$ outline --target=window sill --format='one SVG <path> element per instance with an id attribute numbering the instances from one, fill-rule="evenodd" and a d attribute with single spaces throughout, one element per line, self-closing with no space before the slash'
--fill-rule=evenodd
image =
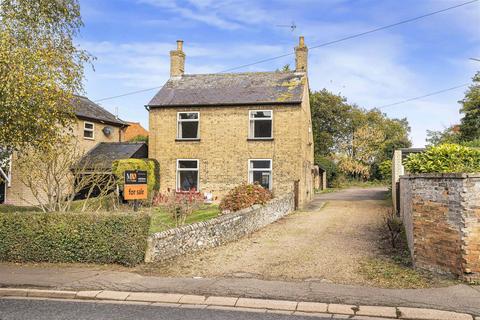
<path id="1" fill-rule="evenodd" d="M 92 140 L 92 141 L 96 139 L 94 138 L 92 138 L 84 137 L 85 140 Z"/>
<path id="2" fill-rule="evenodd" d="M 274 138 L 248 138 L 247 141 L 274 141 Z"/>
<path id="3" fill-rule="evenodd" d="M 175 193 L 178 194 L 191 194 L 189 193 L 197 195 L 201 194 L 201 192 L 197 190 L 195 191 L 190 191 L 180 190 L 176 190 Z"/>
<path id="4" fill-rule="evenodd" d="M 174 140 L 177 142 L 198 142 L 202 140 L 200 138 L 196 139 L 178 139 L 178 138 Z"/>

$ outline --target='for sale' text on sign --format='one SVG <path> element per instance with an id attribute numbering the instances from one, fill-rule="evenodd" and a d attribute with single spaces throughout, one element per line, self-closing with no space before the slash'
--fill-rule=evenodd
<path id="1" fill-rule="evenodd" d="M 126 170 L 124 176 L 125 180 L 124 191 L 124 200 L 142 200 L 147 199 L 148 195 L 147 186 L 147 171 L 130 170 Z"/>

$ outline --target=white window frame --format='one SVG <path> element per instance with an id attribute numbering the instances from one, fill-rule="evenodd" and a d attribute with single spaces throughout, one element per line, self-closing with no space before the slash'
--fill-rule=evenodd
<path id="1" fill-rule="evenodd" d="M 273 110 L 269 109 L 267 110 L 249 110 L 249 118 L 248 125 L 249 139 L 262 140 L 269 140 L 273 139 Z M 258 120 L 270 120 L 271 122 L 271 132 L 270 137 L 255 137 L 255 122 L 253 125 L 253 131 L 252 128 L 252 122 L 254 122 Z M 253 114 L 257 112 L 267 112 L 265 111 L 269 111 L 271 115 L 269 118 L 257 118 L 253 117 Z"/>
<path id="2" fill-rule="evenodd" d="M 199 165 L 200 165 L 199 159 L 177 159 L 176 162 L 176 191 L 179 192 L 188 192 L 186 191 L 181 189 L 179 176 L 181 171 L 197 171 L 197 188 L 196 192 L 199 192 L 200 188 L 200 169 Z M 197 165 L 197 169 L 191 168 L 180 168 L 179 165 L 180 161 L 196 161 Z"/>
<path id="3" fill-rule="evenodd" d="M 83 123 L 83 138 L 86 139 L 91 140 L 95 140 L 95 123 L 86 121 L 85 121 Z M 92 137 L 86 137 L 85 135 L 85 131 L 93 132 L 92 133 Z M 86 124 L 91 124 L 92 126 L 92 128 L 86 128 Z"/>
<path id="4" fill-rule="evenodd" d="M 5 180 L 4 187 L 4 203 L 8 202 L 7 201 L 7 188 L 10 188 L 11 186 L 11 182 L 12 162 L 12 154 L 10 154 L 8 158 L 8 169 L 6 173 L 0 166 L 0 174 L 4 179 Z"/>
<path id="5" fill-rule="evenodd" d="M 273 160 L 271 159 L 249 159 L 248 162 L 248 181 L 251 185 L 252 184 L 254 183 L 253 178 L 253 172 L 258 171 L 269 171 L 270 173 L 269 186 L 269 190 L 273 190 Z M 270 165 L 269 168 L 252 168 L 251 163 L 254 161 L 269 161 Z"/>
<path id="6" fill-rule="evenodd" d="M 199 140 L 200 138 L 200 112 L 198 111 L 180 111 L 182 112 L 177 112 L 177 132 L 176 139 L 179 140 Z M 179 132 L 180 123 L 182 122 L 198 122 L 197 133 L 197 137 L 195 138 L 186 138 L 180 137 Z M 197 119 L 182 119 L 180 118 L 180 114 L 184 114 L 182 113 L 196 113 L 197 115 Z"/>

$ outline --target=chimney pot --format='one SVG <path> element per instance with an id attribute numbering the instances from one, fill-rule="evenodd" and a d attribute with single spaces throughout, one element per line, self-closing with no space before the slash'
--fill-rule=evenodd
<path id="1" fill-rule="evenodd" d="M 299 39 L 299 47 L 305 47 L 304 36 L 300 36 Z"/>
<path id="2" fill-rule="evenodd" d="M 177 40 L 177 51 L 183 51 L 183 40 Z"/>

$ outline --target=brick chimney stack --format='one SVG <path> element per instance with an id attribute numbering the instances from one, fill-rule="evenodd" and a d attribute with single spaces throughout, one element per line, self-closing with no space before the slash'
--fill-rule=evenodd
<path id="1" fill-rule="evenodd" d="M 183 51 L 183 40 L 177 40 L 177 49 L 175 50 L 170 51 L 170 58 L 171 62 L 170 67 L 170 77 L 178 77 L 183 75 L 184 74 L 185 66 L 185 54 Z"/>
<path id="2" fill-rule="evenodd" d="M 296 65 L 295 71 L 298 72 L 307 72 L 308 58 L 308 49 L 305 45 L 304 37 L 300 35 L 299 40 L 299 44 L 295 49 L 295 53 L 296 57 L 295 61 Z"/>

